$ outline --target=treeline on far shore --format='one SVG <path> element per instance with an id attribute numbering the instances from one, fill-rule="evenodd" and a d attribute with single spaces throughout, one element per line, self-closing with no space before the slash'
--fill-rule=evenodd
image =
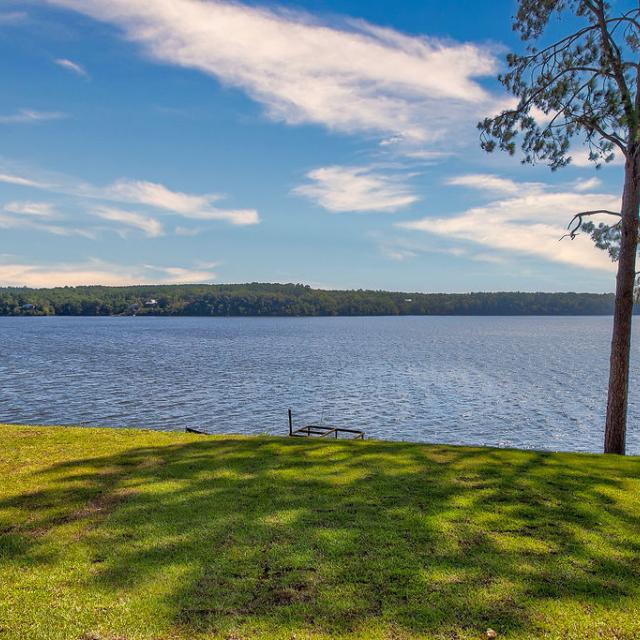
<path id="1" fill-rule="evenodd" d="M 104 316 L 113 315 L 230 316 L 352 316 L 413 315 L 608 315 L 613 311 L 614 294 L 570 293 L 486 292 L 458 294 L 436 293 L 411 293 L 365 290 L 319 290 L 300 284 L 270 284 L 252 283 L 220 285 L 152 285 L 115 287 L 95 286 L 62 287 L 43 289 L 0 287 L 0 315 L 8 316 L 25 315 Z"/>

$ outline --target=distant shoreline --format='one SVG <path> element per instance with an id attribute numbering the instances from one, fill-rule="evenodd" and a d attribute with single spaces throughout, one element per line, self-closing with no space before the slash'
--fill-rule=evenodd
<path id="1" fill-rule="evenodd" d="M 121 318 L 188 319 L 200 319 L 205 318 L 220 319 L 330 319 L 351 318 L 355 319 L 394 318 L 553 318 L 612 317 L 613 313 L 548 313 L 488 314 L 473 313 L 463 314 L 457 313 L 443 314 L 406 314 L 318 315 L 206 315 L 163 314 L 145 313 L 143 314 L 25 314 L 0 314 L 0 319 L 9 318 Z M 635 311 L 633 315 L 638 315 L 640 312 Z"/>
<path id="2" fill-rule="evenodd" d="M 119 287 L 91 286 L 38 289 L 15 287 L 0 288 L 0 316 L 121 316 L 125 315 L 224 317 L 293 317 L 442 316 L 607 316 L 613 313 L 614 294 L 562 292 L 555 293 L 533 292 L 420 293 L 365 290 L 322 290 L 299 284 L 250 283 L 217 285 L 146 285 Z"/>

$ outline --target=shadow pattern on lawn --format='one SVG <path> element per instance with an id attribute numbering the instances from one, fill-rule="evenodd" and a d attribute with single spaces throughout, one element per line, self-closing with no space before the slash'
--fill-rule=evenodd
<path id="1" fill-rule="evenodd" d="M 504 633 L 530 630 L 532 637 L 550 623 L 544 619 L 544 602 L 566 598 L 580 608 L 618 606 L 621 600 L 640 596 L 640 510 L 619 499 L 640 476 L 640 460 L 601 459 L 593 466 L 589 456 L 553 457 L 543 453 L 488 450 L 365 442 L 316 443 L 273 439 L 204 439 L 175 445 L 129 449 L 119 454 L 53 464 L 38 473 L 40 490 L 0 502 L 0 507 L 31 514 L 20 525 L 0 527 L 0 534 L 13 541 L 5 546 L 5 555 L 28 556 L 44 564 L 60 560 L 38 551 L 43 539 L 72 524 L 74 544 L 86 545 L 95 564 L 85 587 L 110 592 L 138 591 L 181 566 L 181 578 L 153 597 L 170 613 L 168 631 L 188 637 L 199 634 L 251 636 L 253 632 L 277 635 L 283 628 L 341 636 L 362 631 L 373 624 L 391 634 L 465 636 L 493 627 Z"/>

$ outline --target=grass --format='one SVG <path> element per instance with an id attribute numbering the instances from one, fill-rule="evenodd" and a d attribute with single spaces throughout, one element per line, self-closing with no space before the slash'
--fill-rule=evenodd
<path id="1" fill-rule="evenodd" d="M 285 639 L 355 638 L 360 639 L 483 638 L 490 627 L 502 638 L 583 638 L 636 639 L 640 637 L 640 459 L 377 442 L 318 441 L 278 438 L 208 437 L 142 431 L 0 426 L 0 639 L 104 640 Z"/>

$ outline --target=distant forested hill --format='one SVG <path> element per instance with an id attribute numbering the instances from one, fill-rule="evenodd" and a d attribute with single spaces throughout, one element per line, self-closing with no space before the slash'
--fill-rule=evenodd
<path id="1" fill-rule="evenodd" d="M 359 290 L 319 290 L 298 284 L 268 284 L 253 283 L 221 285 L 153 285 L 118 287 L 90 286 L 43 289 L 17 288 L 0 288 L 0 315 L 131 315 L 232 316 L 353 316 L 376 315 L 604 315 L 612 313 L 614 294 L 500 292 L 496 293 L 430 294 Z"/>

